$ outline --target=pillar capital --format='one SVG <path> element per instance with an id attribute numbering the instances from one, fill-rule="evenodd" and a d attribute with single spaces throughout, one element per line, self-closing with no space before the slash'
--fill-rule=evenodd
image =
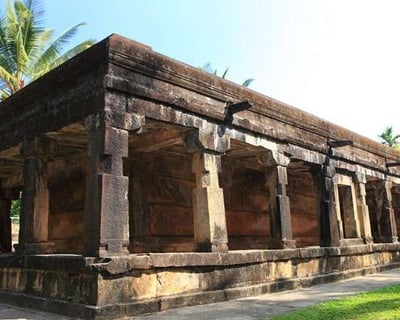
<path id="1" fill-rule="evenodd" d="M 289 156 L 282 152 L 276 151 L 267 150 L 267 151 L 260 154 L 257 158 L 257 159 L 260 163 L 266 167 L 271 167 L 276 166 L 287 167 L 290 163 L 290 156 Z"/>
<path id="2" fill-rule="evenodd" d="M 366 175 L 360 172 L 354 172 L 352 176 L 353 176 L 353 179 L 355 183 L 367 184 L 365 183 L 367 183 L 367 179 Z"/>
<path id="3" fill-rule="evenodd" d="M 47 161 L 48 159 L 53 157 L 57 146 L 56 141 L 46 138 L 37 137 L 29 140 L 24 140 L 21 145 L 20 152 L 23 159 L 35 158 Z"/>
<path id="4" fill-rule="evenodd" d="M 217 125 L 207 125 L 203 128 L 200 128 L 192 131 L 187 134 L 184 138 L 184 142 L 186 147 L 189 152 L 207 152 L 223 154 L 230 149 L 230 138 L 228 134 L 219 135 Z"/>

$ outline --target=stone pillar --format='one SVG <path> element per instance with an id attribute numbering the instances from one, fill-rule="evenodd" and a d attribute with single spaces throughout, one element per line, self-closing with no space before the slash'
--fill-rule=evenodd
<path id="1" fill-rule="evenodd" d="M 391 242 L 396 243 L 398 242 L 397 229 L 395 220 L 394 211 L 392 205 L 392 195 L 391 190 L 392 186 L 392 182 L 385 180 L 381 182 L 380 194 L 381 200 L 381 208 L 377 209 L 380 211 L 380 242 Z"/>
<path id="2" fill-rule="evenodd" d="M 321 195 L 320 200 L 320 214 L 321 246 L 328 247 L 335 247 L 340 245 L 340 234 L 338 216 L 335 198 L 335 186 L 334 177 L 336 173 L 335 167 L 329 163 L 329 158 L 326 163 L 322 166 L 322 170 L 317 175 L 319 190 Z"/>
<path id="3" fill-rule="evenodd" d="M 286 187 L 288 183 L 287 172 L 287 167 L 290 161 L 290 159 L 281 154 L 271 153 L 273 158 L 274 162 L 266 161 L 266 187 L 271 198 L 270 205 L 270 215 L 272 239 L 270 246 L 274 248 L 296 248 L 295 241 L 293 239 L 290 206 L 290 201 L 286 191 Z"/>
<path id="4" fill-rule="evenodd" d="M 19 239 L 19 243 L 16 248 L 17 252 L 31 254 L 52 253 L 54 250 L 54 243 L 48 242 L 48 226 L 49 204 L 49 192 L 47 182 L 47 171 L 46 164 L 48 157 L 52 151 L 52 145 L 39 138 L 28 141 L 24 141 L 21 148 L 21 152 L 24 160 L 23 179 L 23 188 L 21 206 L 20 228 Z"/>
<path id="5" fill-rule="evenodd" d="M 89 256 L 95 256 L 99 257 L 128 254 L 129 236 L 129 215 L 128 190 L 129 178 L 123 175 L 123 159 L 128 157 L 128 130 L 114 126 L 109 121 L 110 114 L 106 118 L 103 114 L 90 117 L 86 121 L 88 132 L 88 173 L 86 187 L 86 194 L 84 212 L 84 255 Z"/>
<path id="6" fill-rule="evenodd" d="M 193 132 L 186 136 L 185 141 L 186 147 L 188 151 L 193 153 L 193 159 L 192 166 L 195 176 L 196 184 L 193 190 L 193 211 L 194 233 L 194 240 L 198 251 L 228 252 L 228 239 L 223 190 L 219 185 L 218 173 L 220 169 L 221 163 L 220 155 L 229 148 L 229 138 L 226 136 L 218 137 L 216 128 L 211 127 L 204 129 L 200 129 Z"/>
<path id="7" fill-rule="evenodd" d="M 366 184 L 367 180 L 365 175 L 357 172 L 354 176 L 355 185 L 357 201 L 357 210 L 359 218 L 361 235 L 363 239 L 366 244 L 373 243 L 373 239 L 372 235 L 370 219 L 369 214 L 369 210 L 368 206 L 366 202 Z"/>
<path id="8" fill-rule="evenodd" d="M 5 198 L 1 196 L 0 199 L 0 253 L 9 252 L 13 251 L 12 250 L 12 245 L 11 224 L 10 212 L 11 206 L 11 200 L 9 199 L 5 199 Z"/>
<path id="9" fill-rule="evenodd" d="M 193 210 L 194 236 L 195 242 L 199 251 L 216 251 L 221 252 L 228 251 L 228 242 L 224 202 L 223 189 L 219 187 L 218 176 L 218 167 L 220 160 L 220 156 L 207 152 L 200 152 L 193 155 L 193 170 L 196 176 L 196 186 L 193 192 Z"/>
<path id="10" fill-rule="evenodd" d="M 12 224 L 10 215 L 11 205 L 12 200 L 18 199 L 19 195 L 19 191 L 15 190 L 0 190 L 0 253 L 8 252 L 12 252 Z"/>

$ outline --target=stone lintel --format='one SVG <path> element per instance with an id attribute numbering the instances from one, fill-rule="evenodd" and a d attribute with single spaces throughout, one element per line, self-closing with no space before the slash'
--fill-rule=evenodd
<path id="1" fill-rule="evenodd" d="M 145 123 L 145 116 L 135 113 L 130 113 L 123 111 L 110 110 L 106 110 L 90 116 L 85 119 L 85 125 L 88 131 L 97 129 L 103 127 L 112 127 L 128 131 L 136 131 L 140 130 Z"/>

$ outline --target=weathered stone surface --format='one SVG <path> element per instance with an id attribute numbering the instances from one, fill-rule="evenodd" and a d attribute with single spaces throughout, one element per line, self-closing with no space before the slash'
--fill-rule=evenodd
<path id="1" fill-rule="evenodd" d="M 228 250 L 227 243 L 227 233 L 223 191 L 219 186 L 218 177 L 218 167 L 220 164 L 219 156 L 211 153 L 202 152 L 193 154 L 193 170 L 196 176 L 196 187 L 193 191 L 193 211 L 194 233 L 194 239 L 200 251 L 219 251 L 224 252 Z"/>
<path id="2" fill-rule="evenodd" d="M 194 292 L 199 291 L 200 285 L 200 280 L 201 274 L 177 269 L 179 270 L 168 270 L 161 272 L 157 272 L 157 283 L 156 287 L 157 297 L 161 296 L 179 294 Z"/>
<path id="3" fill-rule="evenodd" d="M 113 35 L 2 102 L 0 108 L 0 251 L 11 251 L 9 229 L 10 197 L 4 196 L 4 191 L 23 191 L 20 241 L 17 253 L 0 254 L 0 297 L 26 305 L 32 302 L 41 307 L 70 314 L 72 308 L 83 318 L 111 318 L 197 303 L 204 303 L 339 279 L 396 266 L 400 263 L 400 247 L 397 243 L 400 170 L 386 164 L 399 161 L 400 153 L 284 104 L 155 53 L 149 47 Z M 234 113 L 228 107 L 247 100 L 251 107 Z"/>

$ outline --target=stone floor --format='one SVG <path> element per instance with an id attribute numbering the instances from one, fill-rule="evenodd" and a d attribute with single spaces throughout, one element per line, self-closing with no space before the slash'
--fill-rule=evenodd
<path id="1" fill-rule="evenodd" d="M 400 269 L 396 269 L 389 271 L 370 275 L 363 277 L 359 277 L 334 283 L 319 285 L 308 288 L 298 290 L 255 296 L 231 301 L 191 307 L 170 310 L 154 314 L 131 318 L 137 320 L 191 320 L 195 319 L 200 320 L 246 320 L 265 319 L 269 316 L 280 313 L 285 313 L 327 300 L 334 299 L 364 291 L 373 290 L 377 288 L 397 283 L 400 283 Z M 3 304 L 0 304 L 0 319 L 39 320 L 72 319 L 52 314 L 23 309 Z"/>

